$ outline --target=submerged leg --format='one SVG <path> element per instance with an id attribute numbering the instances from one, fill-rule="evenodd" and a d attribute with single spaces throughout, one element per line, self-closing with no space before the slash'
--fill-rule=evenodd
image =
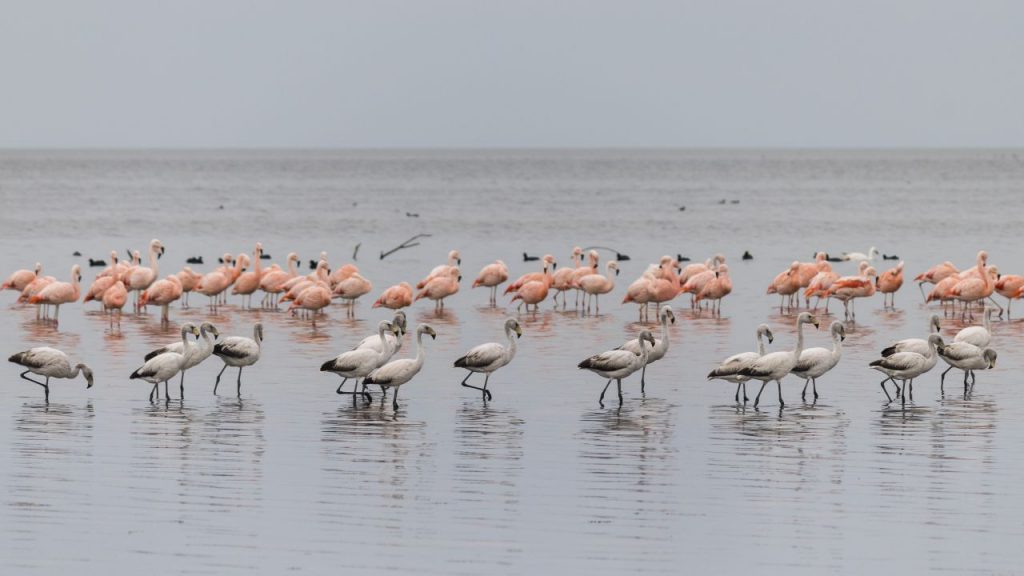
<path id="1" fill-rule="evenodd" d="M 240 399 L 241 396 L 240 390 L 241 388 L 241 376 L 243 367 L 239 367 L 239 369 L 237 381 L 237 394 Z"/>
<path id="2" fill-rule="evenodd" d="M 754 406 L 756 409 L 758 406 L 760 397 L 768 381 L 764 381 L 755 399 Z"/>
<path id="3" fill-rule="evenodd" d="M 490 393 L 486 389 L 486 377 L 489 377 L 489 374 L 486 375 L 485 380 L 485 386 L 481 387 L 474 386 L 467 383 L 468 379 L 472 376 L 473 372 L 469 372 L 461 383 L 462 386 L 469 388 L 475 389 L 481 391 L 485 400 L 490 398 Z"/>
<path id="4" fill-rule="evenodd" d="M 215 385 L 213 392 L 216 395 L 218 385 L 222 375 L 228 366 L 226 363 L 225 363 L 221 370 L 218 374 L 216 378 Z"/>
<path id="5" fill-rule="evenodd" d="M 881 381 L 880 385 L 887 398 L 887 401 L 890 402 L 892 401 L 892 397 L 889 394 L 885 386 L 886 381 L 890 380 L 888 378 Z"/>
<path id="6" fill-rule="evenodd" d="M 609 379 L 601 394 L 599 398 L 599 404 L 602 408 L 604 407 L 603 400 L 605 394 L 613 379 Z"/>
<path id="7" fill-rule="evenodd" d="M 621 406 L 623 402 L 622 388 L 621 383 L 621 378 L 617 380 L 617 388 L 619 401 L 619 405 Z"/>
<path id="8" fill-rule="evenodd" d="M 781 380 L 776 380 L 778 389 L 778 395 L 780 406 L 780 407 L 784 407 L 784 403 L 781 390 Z"/>

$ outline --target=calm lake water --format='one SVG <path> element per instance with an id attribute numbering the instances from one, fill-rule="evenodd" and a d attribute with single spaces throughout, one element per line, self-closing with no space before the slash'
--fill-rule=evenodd
<path id="1" fill-rule="evenodd" d="M 134 572 L 209 574 L 349 571 L 466 574 L 679 572 L 682 562 L 693 573 L 786 573 L 934 571 L 989 574 L 1018 572 L 1024 553 L 1013 544 L 1024 535 L 1024 397 L 1019 392 L 1024 321 L 1000 321 L 994 329 L 999 368 L 979 374 L 973 394 L 965 398 L 956 375 L 941 396 L 937 371 L 918 379 L 913 404 L 887 406 L 869 362 L 893 339 L 924 335 L 929 310 L 912 281 L 896 296 L 897 311 L 881 311 L 881 298 L 859 303 L 839 367 L 819 381 L 819 402 L 800 402 L 801 381 L 786 379 L 784 410 L 768 387 L 759 410 L 734 404 L 732 384 L 704 380 L 708 371 L 729 354 L 754 349 L 754 327 L 767 321 L 775 333 L 774 351 L 793 347 L 795 316 L 781 314 L 765 287 L 792 259 L 810 260 L 814 251 L 867 251 L 871 245 L 905 260 L 909 278 L 946 258 L 965 268 L 983 248 L 1004 274 L 1024 271 L 1019 231 L 1024 154 L 1016 151 L 872 152 L 533 151 L 457 152 L 0 152 L 0 274 L 41 261 L 47 273 L 66 280 L 70 266 L 161 239 L 167 248 L 159 270 L 176 273 L 188 256 L 203 255 L 210 271 L 222 252 L 250 252 L 258 239 L 278 263 L 293 249 L 306 261 L 326 250 L 333 267 L 354 260 L 378 292 L 401 280 L 417 281 L 456 247 L 463 255 L 463 288 L 439 317 L 427 300 L 409 309 L 411 325 L 428 322 L 437 330 L 421 374 L 401 390 L 402 407 L 357 404 L 333 393 L 339 379 L 319 372 L 319 364 L 352 346 L 391 314 L 359 303 L 354 320 L 336 305 L 318 325 L 278 312 L 240 310 L 238 298 L 211 316 L 197 294 L 188 310 L 172 308 L 170 326 L 161 326 L 158 312 L 126 317 L 117 332 L 93 306 L 65 306 L 59 327 L 36 322 L 34 309 L 14 305 L 14 292 L 0 293 L 3 353 L 52 344 L 93 367 L 97 385 L 55 380 L 50 404 L 8 364 L 0 418 L 0 572 L 23 574 Z M 468 289 L 480 266 L 501 257 L 516 275 L 539 268 L 521 257 L 551 252 L 565 266 L 573 246 L 609 246 L 631 256 L 597 316 L 551 308 L 520 316 L 524 331 L 517 358 L 492 377 L 493 402 L 457 385 L 465 374 L 451 363 L 474 344 L 502 340 L 501 325 L 514 307 L 489 308 L 487 291 Z M 645 398 L 635 377 L 625 384 L 625 404 L 596 402 L 604 382 L 575 364 L 637 334 L 636 307 L 619 305 L 626 286 L 662 254 L 681 254 L 700 261 L 716 252 L 727 256 L 735 286 L 719 318 L 697 313 L 680 297 L 668 356 L 650 367 Z M 245 374 L 241 400 L 229 386 L 212 396 L 218 358 L 188 372 L 185 401 L 148 403 L 149 385 L 127 379 L 148 350 L 175 339 L 181 322 L 213 320 L 224 334 L 250 335 L 255 321 L 266 325 L 262 360 Z M 379 261 L 378 255 L 416 233 L 432 234 L 419 245 Z M 821 330 L 807 332 L 807 346 L 830 346 L 824 314 Z M 963 324 L 947 321 L 942 335 L 950 339 Z"/>

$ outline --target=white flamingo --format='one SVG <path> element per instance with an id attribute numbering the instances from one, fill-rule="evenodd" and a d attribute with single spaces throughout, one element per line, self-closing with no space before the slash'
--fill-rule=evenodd
<path id="1" fill-rule="evenodd" d="M 603 398 L 613 379 L 617 382 L 619 405 L 621 406 L 623 400 L 621 380 L 641 369 L 647 362 L 649 347 L 642 343 L 647 342 L 653 347 L 655 340 L 650 331 L 644 330 L 639 336 L 641 352 L 639 355 L 627 350 L 616 349 L 600 353 L 584 360 L 578 364 L 579 368 L 588 370 L 608 380 L 599 398 L 599 406 L 604 407 Z"/>
<path id="2" fill-rule="evenodd" d="M 904 406 L 908 395 L 912 397 L 912 383 L 913 379 L 931 370 L 938 360 L 937 347 L 943 345 L 943 339 L 937 334 L 933 334 L 928 337 L 929 349 L 928 354 L 924 355 L 914 352 L 898 352 L 871 362 L 869 366 L 887 375 L 886 379 L 882 381 L 880 385 L 887 397 L 888 401 L 893 401 L 885 387 L 885 382 L 891 380 L 897 388 L 897 394 L 900 395 L 900 389 L 894 380 L 899 379 L 904 383 L 902 394 L 902 402 Z"/>
<path id="3" fill-rule="evenodd" d="M 819 324 L 818 320 L 808 312 L 802 312 L 797 319 L 797 342 L 794 351 L 783 351 L 766 354 L 758 358 L 739 371 L 740 375 L 763 381 L 762 385 L 755 399 L 754 407 L 758 407 L 760 395 L 769 381 L 776 381 L 778 388 L 780 407 L 784 406 L 781 391 L 781 379 L 791 372 L 798 362 L 804 345 L 803 325 L 809 323 L 818 328 Z"/>
<path id="4" fill-rule="evenodd" d="M 68 357 L 63 351 L 49 347 L 37 347 L 17 353 L 9 357 L 9 361 L 27 369 L 19 376 L 44 388 L 45 402 L 48 403 L 50 378 L 75 379 L 81 372 L 87 380 L 87 389 L 94 385 L 93 372 L 89 367 L 82 363 L 76 364 L 73 368 Z M 29 372 L 46 377 L 45 382 L 40 382 L 27 376 Z"/>
<path id="5" fill-rule="evenodd" d="M 158 386 L 161 381 L 165 384 L 165 397 L 169 402 L 168 381 L 182 370 L 188 355 L 190 348 L 195 346 L 187 341 L 190 334 L 197 337 L 201 334 L 193 324 L 185 324 L 181 330 L 181 352 L 169 351 L 148 358 L 143 366 L 131 373 L 130 379 L 142 379 L 154 385 L 150 395 L 150 401 L 152 402 L 156 393 L 156 399 L 160 399 Z"/>
<path id="6" fill-rule="evenodd" d="M 801 354 L 797 364 L 792 371 L 795 376 L 805 379 L 805 385 L 802 392 L 802 399 L 805 400 L 807 384 L 811 382 L 814 397 L 816 400 L 819 396 L 816 390 L 816 378 L 820 377 L 835 367 L 840 360 L 842 352 L 842 341 L 846 339 L 845 328 L 842 322 L 834 321 L 829 328 L 833 342 L 833 349 L 818 347 L 805 349 Z"/>
<path id="7" fill-rule="evenodd" d="M 222 373 L 230 366 L 239 368 L 237 382 L 237 395 L 241 397 L 240 391 L 242 368 L 255 364 L 260 359 L 263 337 L 263 326 L 259 322 L 254 326 L 252 339 L 246 337 L 234 336 L 226 338 L 214 346 L 213 354 L 222 359 L 224 366 L 216 378 L 214 390 L 215 395 Z"/>
<path id="8" fill-rule="evenodd" d="M 507 347 L 495 342 L 482 344 L 473 348 L 465 355 L 457 359 L 454 364 L 455 367 L 468 369 L 469 373 L 460 384 L 465 387 L 480 390 L 485 401 L 493 398 L 487 387 L 490 374 L 509 363 L 515 355 L 517 350 L 517 339 L 523 334 L 517 319 L 509 318 L 504 325 L 504 331 L 508 341 Z M 485 373 L 485 381 L 482 388 L 467 384 L 468 380 L 473 373 Z"/>
<path id="9" fill-rule="evenodd" d="M 979 348 L 986 348 L 991 341 L 992 336 L 991 329 L 991 317 L 996 309 L 987 307 L 983 316 L 983 326 L 971 326 L 961 329 L 954 338 L 954 342 L 963 342 L 971 344 Z"/>
<path id="10" fill-rule="evenodd" d="M 898 341 L 886 348 L 881 353 L 882 357 L 886 357 L 899 352 L 915 352 L 922 355 L 927 355 L 929 352 L 929 344 L 926 338 L 909 338 Z M 940 319 L 938 315 L 934 314 L 929 318 L 928 328 L 928 332 L 934 330 L 935 334 L 941 331 Z"/>
<path id="11" fill-rule="evenodd" d="M 362 394 L 369 399 L 369 395 L 364 386 L 361 393 L 358 389 L 358 379 L 366 376 L 371 372 L 385 363 L 394 349 L 385 339 L 385 333 L 390 332 L 394 335 L 399 331 L 390 321 L 380 321 L 378 325 L 378 334 L 377 339 L 379 344 L 377 348 L 358 348 L 341 353 L 333 359 L 323 363 L 319 369 L 323 372 L 330 372 L 338 375 L 343 378 L 336 391 L 337 394 L 346 394 L 353 395 Z M 351 377 L 357 380 L 351 393 L 343 391 L 343 386 Z"/>
<path id="12" fill-rule="evenodd" d="M 656 338 L 651 350 L 648 351 L 648 357 L 646 362 L 641 371 L 641 389 L 642 395 L 645 391 L 645 376 L 646 366 L 663 358 L 666 354 L 669 348 L 668 325 L 671 321 L 674 325 L 675 321 L 674 311 L 667 305 L 662 308 L 660 313 L 661 335 L 660 339 Z M 627 350 L 638 355 L 642 352 L 639 337 L 628 341 L 618 348 L 622 350 Z"/>
<path id="13" fill-rule="evenodd" d="M 388 387 L 394 387 L 393 409 L 397 410 L 399 406 L 397 402 L 397 398 L 399 387 L 409 382 L 422 368 L 425 358 L 425 352 L 422 340 L 423 334 L 429 334 L 433 340 L 437 335 L 433 328 L 423 323 L 417 329 L 417 353 L 415 358 L 405 358 L 391 361 L 373 371 L 363 380 L 364 384 L 376 384 Z"/>
<path id="14" fill-rule="evenodd" d="M 203 344 L 189 342 L 187 346 L 180 340 L 155 350 L 146 355 L 144 360 L 148 361 L 161 354 L 168 352 L 174 352 L 185 355 L 185 361 L 181 370 L 180 391 L 182 399 L 184 394 L 183 382 L 186 371 L 200 364 L 212 355 L 214 344 L 213 340 L 220 336 L 219 331 L 212 323 L 205 322 L 198 328 Z M 183 328 L 192 326 L 187 323 Z"/>
<path id="15" fill-rule="evenodd" d="M 765 347 L 763 338 L 767 337 L 769 345 L 773 342 L 773 335 L 768 324 L 760 324 L 757 329 L 757 352 L 745 352 L 732 355 L 721 362 L 719 366 L 708 374 L 707 380 L 720 379 L 737 384 L 735 402 L 739 402 L 740 387 L 743 386 L 745 404 L 749 399 L 746 394 L 745 384 L 750 378 L 739 373 L 743 369 L 752 362 L 765 354 Z"/>
<path id="16" fill-rule="evenodd" d="M 996 351 L 990 348 L 981 348 L 966 342 L 954 342 L 954 343 L 937 348 L 938 353 L 949 366 L 940 376 L 940 391 L 944 392 L 944 376 L 954 367 L 964 371 L 964 393 L 968 393 L 968 386 L 973 386 L 975 380 L 974 371 L 990 369 L 995 367 L 997 356 Z M 970 376 L 970 384 L 967 383 Z"/>

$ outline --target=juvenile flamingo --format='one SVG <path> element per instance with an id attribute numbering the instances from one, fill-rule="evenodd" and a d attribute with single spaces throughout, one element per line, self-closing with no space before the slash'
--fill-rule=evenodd
<path id="1" fill-rule="evenodd" d="M 819 325 L 818 320 L 808 312 L 802 312 L 797 319 L 797 342 L 794 351 L 781 351 L 763 355 L 752 361 L 739 371 L 739 375 L 762 381 L 762 386 L 755 398 L 754 407 L 758 406 L 760 397 L 767 383 L 773 380 L 777 382 L 780 407 L 785 406 L 781 392 L 781 379 L 790 373 L 797 365 L 804 348 L 803 324 L 813 324 L 817 329 Z"/>
<path id="2" fill-rule="evenodd" d="M 749 399 L 746 393 L 745 383 L 751 378 L 739 373 L 752 362 L 765 354 L 765 348 L 763 338 L 766 337 L 770 345 L 773 341 L 773 335 L 768 324 L 760 324 L 757 329 L 757 352 L 745 352 L 732 355 L 721 362 L 719 366 L 707 375 L 707 380 L 720 379 L 737 384 L 735 400 L 738 404 L 741 385 L 743 387 L 744 405 Z"/>
<path id="3" fill-rule="evenodd" d="M 260 322 L 254 326 L 252 339 L 246 337 L 236 336 L 229 337 L 216 344 L 213 349 L 213 354 L 222 359 L 224 366 L 217 376 L 213 392 L 215 396 L 221 376 L 228 366 L 238 367 L 237 390 L 238 397 L 241 397 L 241 376 L 243 368 L 254 364 L 260 359 L 263 336 L 263 326 Z"/>
<path id="4" fill-rule="evenodd" d="M 384 307 L 390 309 L 397 310 L 411 305 L 413 301 L 413 290 L 411 285 L 405 281 L 397 285 L 394 285 L 386 289 L 374 303 L 372 308 Z"/>
<path id="5" fill-rule="evenodd" d="M 640 355 L 628 350 L 618 349 L 606 351 L 588 358 L 578 364 L 578 368 L 588 370 L 608 380 L 599 398 L 599 405 L 603 408 L 603 396 L 614 379 L 617 383 L 620 407 L 623 401 L 621 380 L 641 369 L 646 365 L 650 348 L 656 343 L 651 331 L 644 330 L 639 334 Z"/>
<path id="6" fill-rule="evenodd" d="M 895 304 L 894 302 L 895 292 L 899 290 L 903 283 L 904 262 L 900 261 L 897 266 L 884 272 L 876 278 L 877 290 L 883 294 L 883 308 L 891 308 L 895 311 Z M 891 303 L 886 300 L 891 297 Z"/>
<path id="7" fill-rule="evenodd" d="M 410 381 L 421 370 L 425 360 L 425 351 L 422 340 L 423 334 L 429 334 L 433 340 L 437 337 L 436 331 L 428 325 L 422 324 L 417 329 L 417 352 L 415 358 L 405 358 L 391 361 L 378 368 L 365 377 L 363 381 L 364 385 L 369 384 L 376 384 L 382 386 L 393 387 L 395 391 L 392 405 L 394 410 L 398 409 L 397 397 L 399 388 Z"/>
<path id="8" fill-rule="evenodd" d="M 47 347 L 36 347 L 10 356 L 9 361 L 26 368 L 19 376 L 44 388 L 45 402 L 48 404 L 50 378 L 74 379 L 81 373 L 87 379 L 87 389 L 92 387 L 94 382 L 92 370 L 84 364 L 78 363 L 73 369 L 67 355 L 58 349 Z M 40 382 L 27 376 L 29 372 L 46 377 L 45 382 Z"/>
<path id="9" fill-rule="evenodd" d="M 497 287 L 508 279 L 509 275 L 508 269 L 504 262 L 500 260 L 496 261 L 483 267 L 474 281 L 471 288 L 482 286 L 490 288 L 490 304 L 496 305 Z"/>
<path id="10" fill-rule="evenodd" d="M 469 373 L 460 384 L 465 387 L 480 390 L 485 401 L 492 399 L 492 394 L 487 388 L 490 374 L 511 362 L 517 352 L 517 344 L 516 340 L 522 336 L 522 330 L 517 320 L 513 318 L 508 318 L 503 326 L 508 343 L 507 347 L 495 342 L 487 343 L 476 346 L 454 362 L 454 367 L 467 369 Z M 485 373 L 485 381 L 482 387 L 473 386 L 467 383 L 472 373 Z"/>

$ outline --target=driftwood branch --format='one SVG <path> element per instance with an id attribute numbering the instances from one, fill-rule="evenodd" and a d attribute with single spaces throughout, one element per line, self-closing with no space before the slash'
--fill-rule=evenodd
<path id="1" fill-rule="evenodd" d="M 410 248 L 419 245 L 419 242 L 415 242 L 417 239 L 430 236 L 430 234 L 418 234 L 406 240 L 396 247 L 386 252 L 381 251 L 380 260 L 381 260 L 399 250 L 406 248 Z"/>

